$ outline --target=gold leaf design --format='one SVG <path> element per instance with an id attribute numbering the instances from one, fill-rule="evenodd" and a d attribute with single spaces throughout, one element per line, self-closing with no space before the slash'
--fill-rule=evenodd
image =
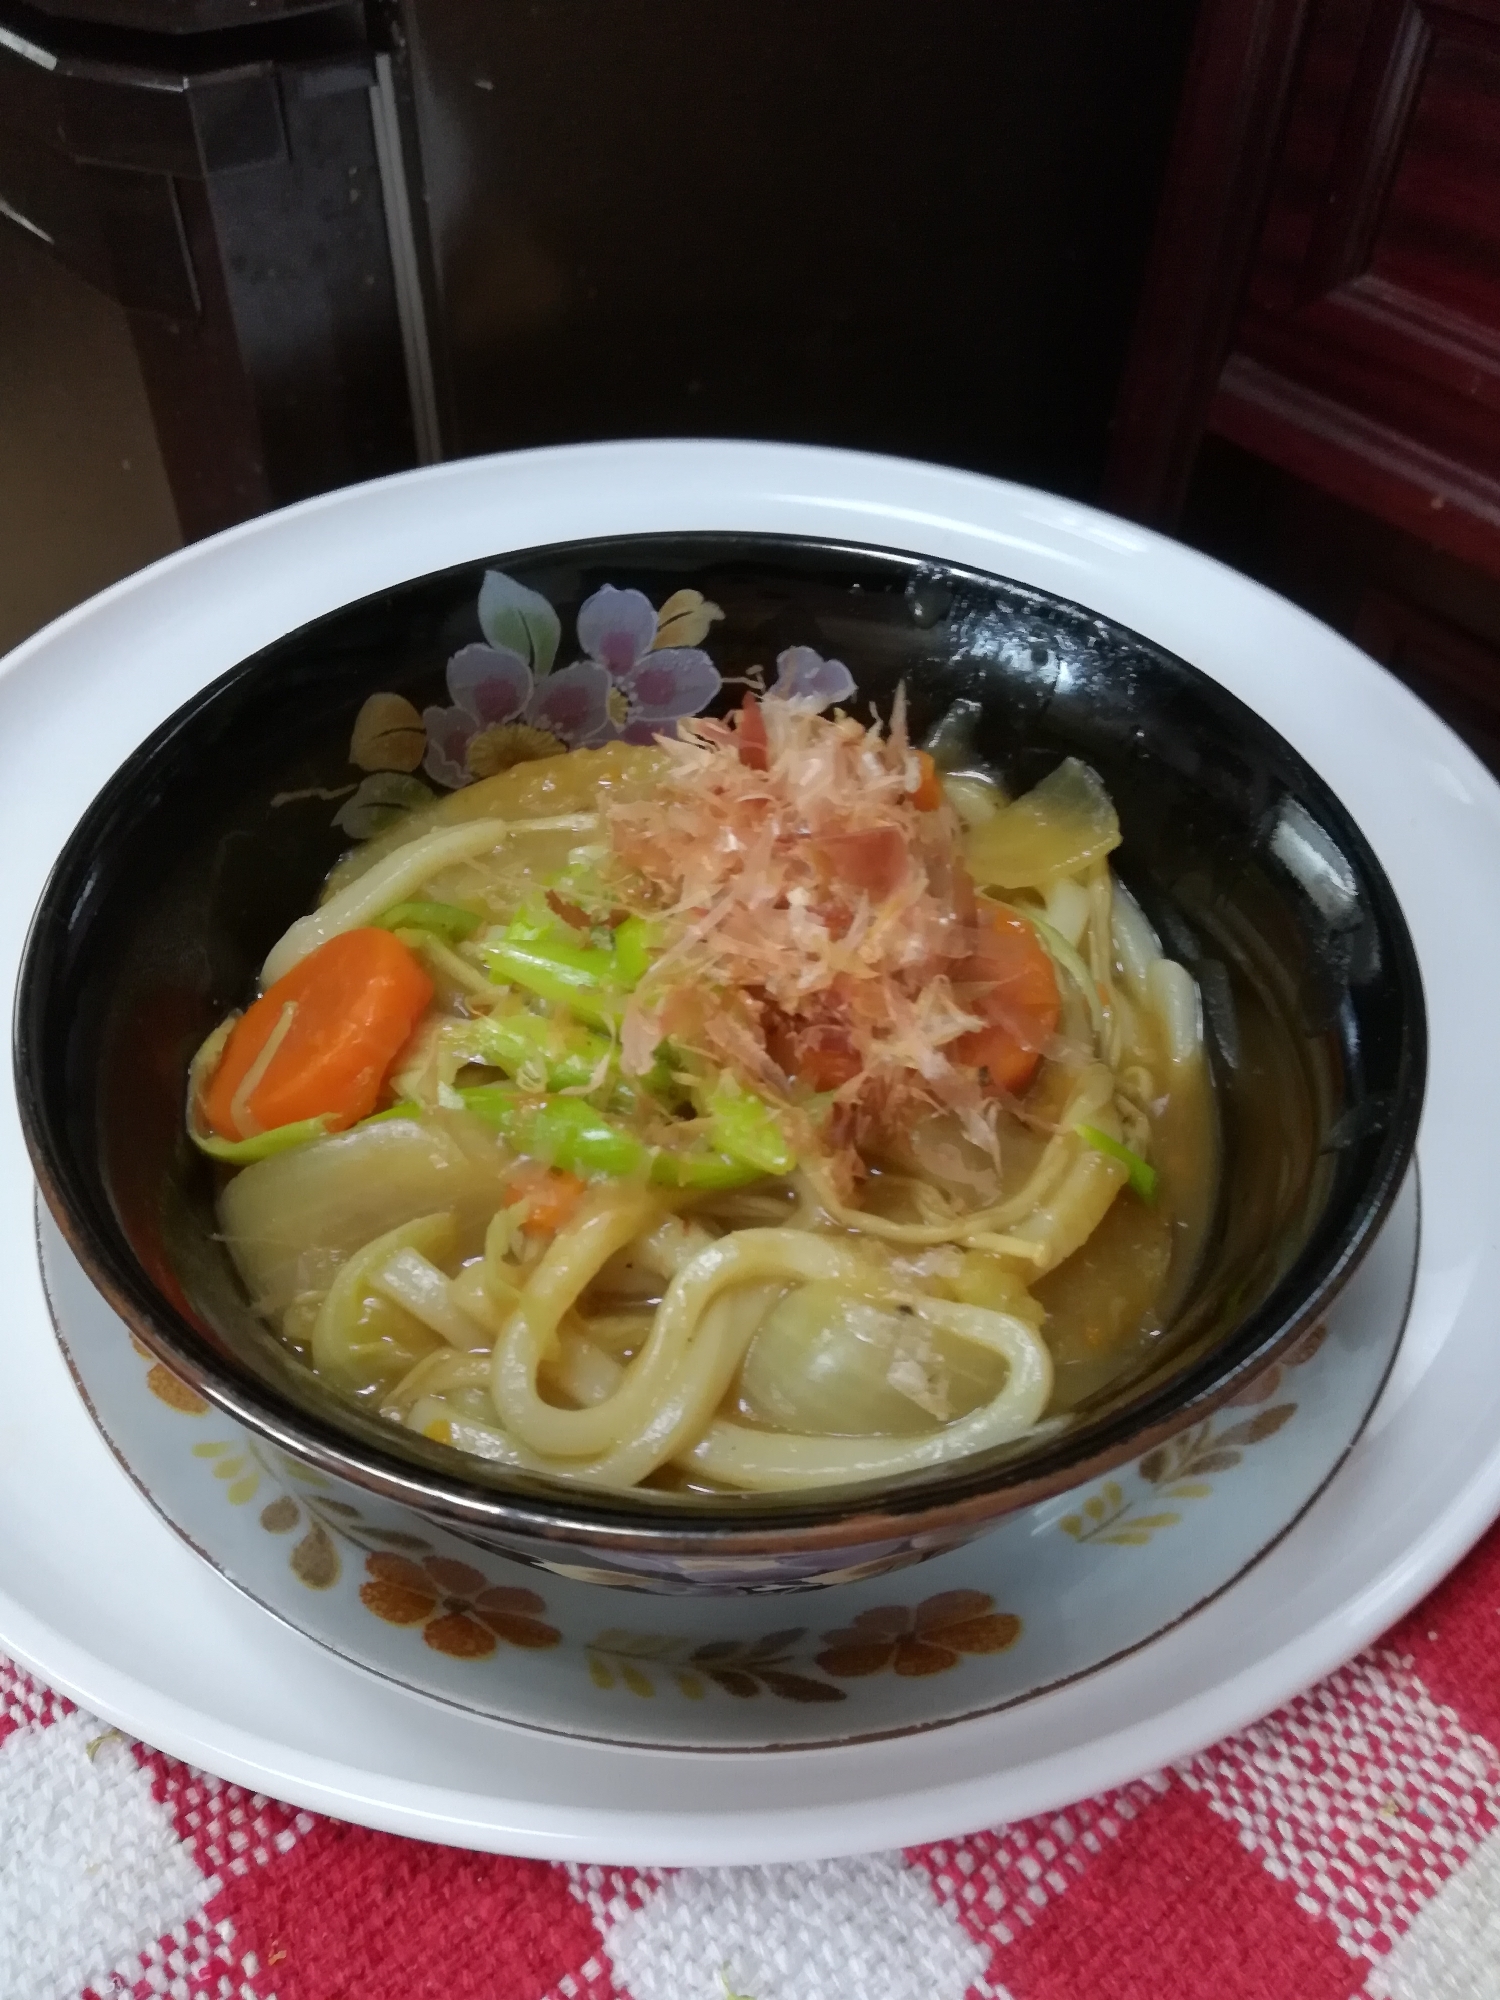
<path id="1" fill-rule="evenodd" d="M 1286 1366 L 1295 1368 L 1305 1365 L 1318 1353 L 1328 1336 L 1327 1322 L 1320 1322 L 1311 1329 L 1301 1342 L 1296 1345 L 1286 1357 Z"/>
<path id="2" fill-rule="evenodd" d="M 364 778 L 333 818 L 333 825 L 355 840 L 367 840 L 393 827 L 408 813 L 432 803 L 434 793 L 412 775 L 396 772 L 375 772 Z"/>
<path id="3" fill-rule="evenodd" d="M 192 1455 L 203 1458 L 213 1458 L 231 1450 L 232 1446 L 226 1441 L 219 1440 L 198 1442 L 191 1447 Z"/>
<path id="4" fill-rule="evenodd" d="M 713 623 L 723 620 L 725 614 L 719 606 L 707 600 L 696 589 L 683 589 L 671 595 L 658 611 L 657 628 L 652 649 L 695 647 L 702 645 Z"/>
<path id="5" fill-rule="evenodd" d="M 597 1687 L 611 1688 L 621 1684 L 642 1698 L 656 1693 L 656 1684 L 646 1666 L 663 1669 L 684 1698 L 702 1700 L 710 1687 L 744 1700 L 766 1693 L 801 1704 L 845 1700 L 844 1690 L 799 1668 L 791 1654 L 807 1634 L 801 1627 L 764 1634 L 753 1640 L 719 1639 L 692 1646 L 691 1639 L 612 1628 L 598 1633 L 587 1649 L 590 1675 Z M 976 1630 L 970 1633 L 970 1650 L 996 1650 L 992 1634 Z"/>
<path id="6" fill-rule="evenodd" d="M 212 1468 L 213 1476 L 222 1481 L 229 1481 L 244 1473 L 249 1461 L 241 1455 L 217 1459 Z"/>
<path id="7" fill-rule="evenodd" d="M 323 1590 L 331 1588 L 337 1581 L 341 1572 L 341 1563 L 335 1544 L 321 1523 L 314 1522 L 292 1550 L 289 1561 L 292 1569 L 302 1583 L 310 1589 Z"/>
<path id="8" fill-rule="evenodd" d="M 300 1518 L 300 1510 L 295 1500 L 287 1495 L 281 1495 L 267 1504 L 262 1510 L 259 1518 L 261 1526 L 269 1533 L 279 1534 L 288 1532 L 297 1525 Z"/>
<path id="9" fill-rule="evenodd" d="M 1214 1433 L 1211 1422 L 1200 1423 L 1144 1455 L 1136 1466 L 1141 1478 L 1167 1498 L 1184 1500 L 1209 1498 L 1213 1490 L 1208 1475 L 1229 1471 L 1242 1463 L 1244 1451 L 1278 1433 L 1296 1413 L 1297 1405 L 1288 1403 L 1255 1410 L 1255 1414 Z M 1083 1501 L 1083 1512 L 1061 1516 L 1057 1526 L 1078 1543 L 1104 1542 L 1124 1546 L 1145 1546 L 1159 1531 L 1177 1524 L 1182 1518 L 1178 1512 L 1136 1513 L 1117 1482 L 1107 1480 L 1098 1493 Z"/>
<path id="10" fill-rule="evenodd" d="M 1248 1446 L 1262 1441 L 1277 1433 L 1295 1413 L 1296 1404 L 1284 1404 L 1260 1411 L 1252 1418 L 1235 1425 L 1214 1440 L 1216 1445 Z"/>
<path id="11" fill-rule="evenodd" d="M 377 692 L 367 697 L 354 722 L 348 761 L 366 772 L 414 772 L 422 762 L 426 748 L 426 731 L 421 715 L 409 701 L 393 692 Z"/>
<path id="12" fill-rule="evenodd" d="M 248 1503 L 259 1489 L 260 1480 L 258 1472 L 252 1468 L 248 1473 L 234 1481 L 227 1489 L 227 1497 L 231 1504 L 240 1505 Z"/>

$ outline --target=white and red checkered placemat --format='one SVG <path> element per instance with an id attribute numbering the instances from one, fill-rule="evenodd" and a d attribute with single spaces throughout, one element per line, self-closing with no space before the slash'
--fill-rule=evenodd
<path id="1" fill-rule="evenodd" d="M 0 1660 L 0 2000 L 658 2000 L 1074 2000 L 1487 2000 L 1500 1994 L 1500 1527 L 1449 1580 L 1380 1644 L 1269 1720 L 1182 1766 L 1063 1812 L 929 1847 L 816 1865 L 640 1872 L 485 1857 L 378 1834 L 272 1803 L 122 1738 Z"/>

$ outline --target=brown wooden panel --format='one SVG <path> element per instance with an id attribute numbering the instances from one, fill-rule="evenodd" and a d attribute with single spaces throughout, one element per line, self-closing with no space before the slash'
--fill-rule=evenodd
<path id="1" fill-rule="evenodd" d="M 1114 422 L 1110 454 L 1102 489 L 1105 503 L 1137 518 L 1171 522 L 1183 499 L 1241 296 L 1246 267 L 1263 214 L 1308 9 L 1306 0 L 1204 0 L 1197 23 L 1179 118 Z"/>
<path id="2" fill-rule="evenodd" d="M 1500 0 L 1322 0 L 1314 12 L 1283 154 L 1231 353 L 1208 416 L 1211 428 L 1333 492 L 1500 574 Z"/>
<path id="3" fill-rule="evenodd" d="M 750 435 L 815 440 L 933 458 L 1094 494 L 1196 1 L 969 0 L 660 0 L 634 7 L 591 0 L 409 0 L 404 4 L 440 302 L 433 334 L 453 389 L 449 449 L 476 452 L 594 435 Z M 1255 10 L 1279 18 L 1303 0 L 1254 0 Z"/>
<path id="4" fill-rule="evenodd" d="M 1356 642 L 1405 681 L 1461 734 L 1492 768 L 1500 773 L 1500 651 L 1396 594 L 1373 587 L 1364 596 L 1352 634 Z"/>
<path id="5" fill-rule="evenodd" d="M 1381 519 L 1500 576 L 1500 483 L 1418 442 L 1408 432 L 1382 423 L 1241 355 L 1227 363 L 1212 410 L 1213 429 L 1220 435 Z"/>

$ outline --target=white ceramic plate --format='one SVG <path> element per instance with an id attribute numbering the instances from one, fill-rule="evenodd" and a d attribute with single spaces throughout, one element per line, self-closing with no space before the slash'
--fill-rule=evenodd
<path id="1" fill-rule="evenodd" d="M 1307 1517 L 1238 1585 L 1158 1641 L 1101 1672 L 1006 1711 L 880 1744 L 751 1755 L 572 1743 L 446 1711 L 378 1683 L 278 1625 L 216 1578 L 152 1516 L 91 1428 L 50 1334 L 31 1241 L 30 1178 L 8 1080 L 0 1104 L 0 1249 L 9 1282 L 0 1445 L 0 1637 L 8 1649 L 97 1713 L 173 1753 L 298 1803 L 407 1833 L 505 1851 L 641 1863 L 780 1861 L 920 1841 L 1056 1806 L 1179 1757 L 1264 1712 L 1336 1665 L 1404 1611 L 1462 1554 L 1500 1508 L 1500 1373 L 1492 1327 L 1500 1198 L 1490 1160 L 1500 1120 L 1500 1071 L 1486 1055 L 1500 949 L 1488 919 L 1500 881 L 1500 793 L 1469 752 L 1403 689 L 1342 640 L 1278 599 L 1187 550 L 1077 505 L 955 472 L 808 449 L 703 442 L 586 447 L 455 464 L 322 498 L 186 550 L 68 615 L 11 656 L 0 676 L 0 737 L 10 753 L 0 812 L 0 977 L 11 982 L 47 864 L 88 800 L 132 746 L 208 679 L 286 630 L 369 591 L 452 563 L 573 536 L 693 528 L 812 532 L 911 549 L 1014 576 L 1092 605 L 1194 660 L 1267 716 L 1327 778 L 1362 824 L 1406 907 L 1427 985 L 1433 1054 L 1422 1134 L 1423 1241 L 1413 1310 L 1395 1372 L 1360 1445 Z"/>

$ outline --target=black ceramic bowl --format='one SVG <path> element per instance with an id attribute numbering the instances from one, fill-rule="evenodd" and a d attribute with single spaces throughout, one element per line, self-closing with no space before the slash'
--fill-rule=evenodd
<path id="1" fill-rule="evenodd" d="M 337 611 L 243 662 L 180 710 L 129 759 L 94 802 L 58 860 L 35 918 L 18 994 L 15 1058 L 24 1127 L 43 1194 L 92 1280 L 148 1347 L 202 1394 L 301 1461 L 522 1559 L 649 1587 L 783 1588 L 847 1577 L 954 1546 L 997 1517 L 1131 1458 L 1224 1402 L 1315 1321 L 1375 1236 L 1410 1161 L 1425 1079 L 1425 1019 L 1415 954 L 1389 882 L 1340 803 L 1278 733 L 1192 666 L 1090 611 L 1011 582 L 884 550 L 774 537 L 719 534 L 641 537 L 526 550 L 423 578 Z M 324 874 L 349 842 L 351 723 L 373 691 L 443 705 L 445 662 L 481 637 L 476 604 L 489 566 L 535 589 L 559 611 L 568 662 L 578 607 L 604 583 L 640 590 L 656 605 L 696 589 L 725 613 L 701 642 L 726 679 L 800 644 L 845 661 L 882 712 L 904 679 L 918 736 L 961 699 L 979 704 L 978 751 L 1021 787 L 1073 752 L 1100 771 L 1122 819 L 1118 869 L 1203 992 L 1223 1135 L 1223 1185 L 1211 1241 L 1189 1296 L 1149 1370 L 1082 1405 L 1069 1429 L 886 1487 L 771 1498 L 588 1494 L 491 1470 L 337 1401 L 253 1315 L 214 1228 L 212 1171 L 183 1137 L 187 1060 L 214 1022 L 246 997 L 269 945 L 315 898 Z M 674 691 L 619 642 L 611 659 L 615 719 L 674 704 Z M 597 671 L 551 687 L 512 721 L 581 730 L 601 685 Z M 420 752 L 391 708 L 396 763 Z M 365 782 L 352 810 L 404 782 Z M 697 698 L 679 675 L 677 705 Z"/>

